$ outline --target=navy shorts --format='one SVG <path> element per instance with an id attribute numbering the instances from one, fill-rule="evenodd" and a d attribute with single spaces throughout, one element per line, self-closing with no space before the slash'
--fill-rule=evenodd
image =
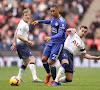
<path id="1" fill-rule="evenodd" d="M 27 57 L 33 56 L 32 53 L 31 49 L 29 48 L 27 43 L 24 43 L 16 45 L 17 50 L 19 58 L 22 59 L 20 58 L 24 59 L 29 58 Z"/>
<path id="2" fill-rule="evenodd" d="M 68 59 L 69 63 L 68 67 L 66 68 L 65 72 L 68 72 L 73 73 L 73 54 L 68 51 L 69 50 L 63 49 L 59 57 L 60 62 L 64 59 Z"/>
<path id="3" fill-rule="evenodd" d="M 50 58 L 51 60 L 56 61 L 59 57 L 60 54 L 63 49 L 64 44 L 60 44 L 60 43 L 55 44 L 51 43 L 53 44 L 47 44 L 44 49 L 43 54 L 43 56 L 46 56 Z"/>

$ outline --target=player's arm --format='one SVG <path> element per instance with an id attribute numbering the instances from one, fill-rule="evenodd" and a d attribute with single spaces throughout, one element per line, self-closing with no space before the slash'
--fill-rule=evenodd
<path id="1" fill-rule="evenodd" d="M 71 34 L 75 34 L 76 33 L 76 29 L 74 28 L 69 28 L 68 27 L 67 32 Z"/>
<path id="2" fill-rule="evenodd" d="M 17 38 L 24 42 L 28 43 L 30 45 L 34 44 L 32 42 L 28 40 L 23 37 L 24 30 L 27 29 L 27 26 L 23 25 L 25 26 L 20 27 L 18 30 L 17 34 Z"/>
<path id="3" fill-rule="evenodd" d="M 57 34 L 53 36 L 47 37 L 45 37 L 46 42 L 48 42 L 50 40 L 57 38 L 61 38 L 64 32 L 63 30 L 59 30 Z"/>
<path id="4" fill-rule="evenodd" d="M 17 33 L 17 38 L 24 42 L 28 43 L 29 45 L 33 45 L 32 41 L 31 41 L 24 39 L 22 35 L 18 34 Z"/>
<path id="5" fill-rule="evenodd" d="M 35 25 L 39 23 L 50 24 L 51 20 L 50 19 L 48 20 L 40 20 L 32 22 L 33 25 Z"/>
<path id="6" fill-rule="evenodd" d="M 97 56 L 91 56 L 90 54 L 86 54 L 88 53 L 86 52 L 84 43 L 82 43 L 82 45 L 80 49 L 80 52 L 83 57 L 87 59 L 92 59 L 99 60 L 100 58 L 100 56 L 96 57 Z"/>
<path id="7" fill-rule="evenodd" d="M 16 46 L 16 41 L 17 33 L 18 29 L 16 29 L 14 36 L 14 41 L 13 39 L 12 45 L 10 49 L 13 50 L 15 50 Z"/>
<path id="8" fill-rule="evenodd" d="M 14 35 L 14 41 L 12 42 L 16 43 L 16 39 L 18 30 L 17 28 Z"/>
<path id="9" fill-rule="evenodd" d="M 92 55 L 85 53 L 80 54 L 85 58 L 89 59 L 93 59 L 98 60 L 100 59 L 100 56 L 96 57 L 97 56 L 90 56 Z"/>
<path id="10" fill-rule="evenodd" d="M 60 38 L 62 37 L 65 31 L 66 27 L 65 23 L 61 23 L 59 27 L 58 32 L 56 35 L 52 36 L 51 35 L 51 39 Z"/>

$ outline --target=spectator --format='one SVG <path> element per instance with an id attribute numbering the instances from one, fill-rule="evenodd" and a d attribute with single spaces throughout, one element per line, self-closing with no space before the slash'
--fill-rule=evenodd
<path id="1" fill-rule="evenodd" d="M 79 8 L 77 7 L 77 3 L 78 2 L 74 1 L 72 2 L 72 6 L 70 10 L 73 14 L 78 15 L 79 15 Z"/>
<path id="2" fill-rule="evenodd" d="M 67 28 L 70 27 L 77 27 L 78 23 L 79 23 L 80 17 L 80 15 L 82 15 L 81 18 L 82 17 L 84 13 L 87 8 L 89 5 L 91 0 L 12 0 L 12 2 L 10 2 L 7 0 L 1 0 L 0 3 L 0 48 L 3 48 L 1 50 L 8 50 L 10 49 L 3 47 L 5 46 L 9 47 L 11 44 L 13 34 L 14 36 L 15 29 L 21 18 L 22 10 L 26 8 L 30 8 L 32 12 L 32 16 L 33 16 L 32 20 L 41 19 L 50 19 L 50 13 L 49 9 L 51 5 L 56 4 L 60 5 L 59 6 L 60 13 L 66 20 L 67 24 Z M 50 28 L 52 27 L 43 24 L 35 27 L 32 25 L 30 25 L 30 29 L 29 38 L 34 42 L 34 46 L 32 46 L 32 49 L 43 50 L 43 48 L 45 44 L 45 42 L 43 38 L 44 36 L 49 35 L 50 37 Z M 94 34 L 97 27 L 100 26 L 100 21 L 99 14 L 100 16 L 100 12 L 99 10 L 96 14 L 96 17 L 91 25 L 91 29 L 93 33 Z M 82 8 L 77 8 L 80 7 Z M 83 11 L 82 9 L 83 6 Z M 66 35 L 67 37 L 67 32 Z"/>

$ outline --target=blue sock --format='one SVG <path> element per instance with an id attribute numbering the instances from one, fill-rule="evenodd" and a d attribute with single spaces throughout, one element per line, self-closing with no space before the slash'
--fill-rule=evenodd
<path id="1" fill-rule="evenodd" d="M 56 67 L 51 65 L 51 71 L 53 80 L 55 80 L 56 76 Z"/>
<path id="2" fill-rule="evenodd" d="M 47 73 L 49 74 L 50 72 L 49 66 L 48 62 L 44 62 L 43 65 Z"/>

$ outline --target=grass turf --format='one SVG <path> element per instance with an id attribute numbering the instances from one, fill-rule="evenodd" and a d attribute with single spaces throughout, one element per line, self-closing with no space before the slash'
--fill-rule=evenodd
<path id="1" fill-rule="evenodd" d="M 0 66 L 0 90 L 100 90 L 100 68 L 75 68 L 74 76 L 73 78 L 73 82 L 69 83 L 62 83 L 62 86 L 48 86 L 48 84 L 40 83 L 32 83 L 32 76 L 30 71 L 29 68 L 26 69 L 22 78 L 22 80 L 27 81 L 27 83 L 21 83 L 20 86 L 11 86 L 9 83 L 9 81 L 10 77 L 15 76 L 19 73 L 18 72 L 19 68 L 17 67 L 9 67 L 11 68 L 5 67 L 1 68 Z M 43 69 L 45 68 L 37 68 L 37 75 L 40 79 L 45 80 L 46 74 L 45 70 Z"/>

